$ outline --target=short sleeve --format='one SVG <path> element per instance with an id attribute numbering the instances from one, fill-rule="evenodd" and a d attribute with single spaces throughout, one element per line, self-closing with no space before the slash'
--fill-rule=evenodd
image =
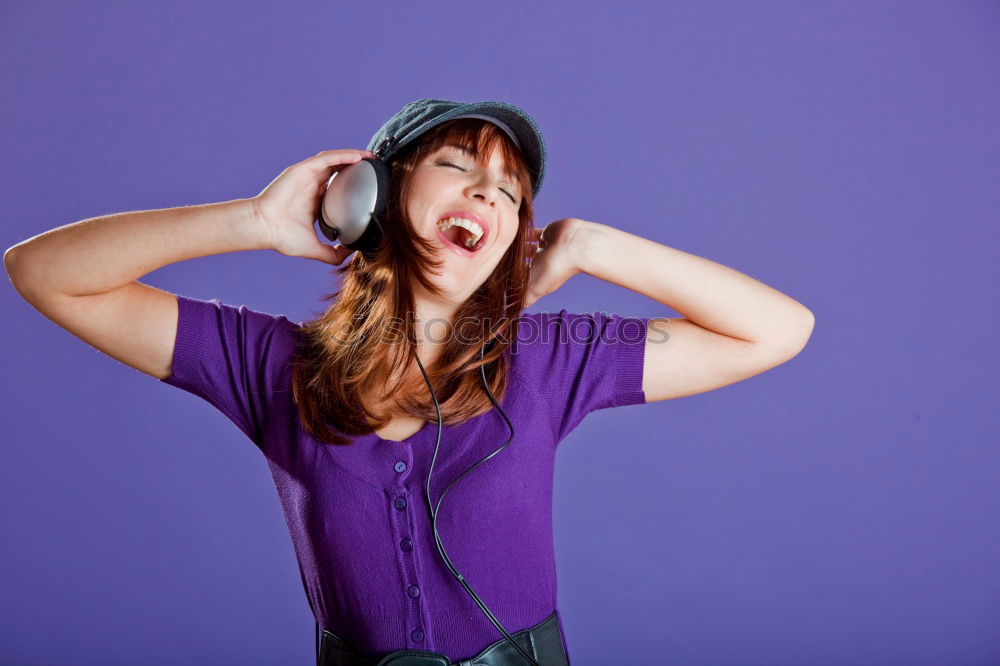
<path id="1" fill-rule="evenodd" d="M 178 302 L 178 326 L 172 361 L 172 374 L 161 381 L 203 398 L 226 416 L 262 450 L 265 425 L 275 405 L 274 397 L 282 369 L 288 363 L 293 351 L 292 324 L 286 317 L 259 312 L 243 306 L 236 307 L 222 303 L 219 299 L 203 300 L 175 294 Z"/>
<path id="2" fill-rule="evenodd" d="M 522 314 L 518 329 L 518 337 L 511 350 L 521 357 L 517 362 L 523 377 L 534 386 L 545 403 L 543 411 L 551 422 L 558 442 L 564 438 L 590 412 L 605 408 L 646 403 L 646 398 L 642 386 L 645 344 L 649 319 L 602 312 L 586 313 L 569 313 L 564 309 L 557 313 L 549 312 Z"/>

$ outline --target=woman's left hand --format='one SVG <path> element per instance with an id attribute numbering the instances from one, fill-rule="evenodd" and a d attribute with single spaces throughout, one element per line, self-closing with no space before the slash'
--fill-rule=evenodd
<path id="1" fill-rule="evenodd" d="M 551 222 L 542 229 L 534 228 L 528 245 L 533 248 L 537 247 L 531 258 L 531 273 L 523 307 L 528 307 L 541 298 L 557 289 L 575 274 L 582 272 L 579 249 L 578 237 L 582 228 L 587 222 L 577 218 L 566 218 Z"/>

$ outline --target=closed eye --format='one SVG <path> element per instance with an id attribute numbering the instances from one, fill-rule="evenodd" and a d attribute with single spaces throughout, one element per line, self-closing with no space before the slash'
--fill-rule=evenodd
<path id="1" fill-rule="evenodd" d="M 460 170 L 460 171 L 467 171 L 459 166 L 449 162 L 445 161 L 441 161 L 439 164 L 453 167 Z M 517 202 L 516 198 L 509 192 L 501 188 L 501 191 L 505 194 L 510 198 L 512 202 L 516 204 Z"/>

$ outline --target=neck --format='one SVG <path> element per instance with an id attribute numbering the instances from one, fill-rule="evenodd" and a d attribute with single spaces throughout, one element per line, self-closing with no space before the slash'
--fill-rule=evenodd
<path id="1" fill-rule="evenodd" d="M 416 332 L 418 356 L 425 367 L 437 357 L 441 349 L 447 344 L 454 333 L 452 329 L 459 306 L 453 302 L 430 297 L 425 294 L 419 293 L 414 296 L 415 311 L 417 328 Z"/>

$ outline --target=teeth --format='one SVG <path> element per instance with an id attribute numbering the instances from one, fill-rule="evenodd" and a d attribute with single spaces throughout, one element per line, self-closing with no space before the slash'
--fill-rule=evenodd
<path id="1" fill-rule="evenodd" d="M 467 239 L 465 243 L 466 247 L 470 249 L 476 245 L 482 237 L 484 232 L 480 225 L 473 221 L 468 220 L 464 218 L 448 217 L 450 218 L 444 218 L 437 223 L 442 232 L 453 226 L 459 226 L 469 231 L 473 237 Z"/>

